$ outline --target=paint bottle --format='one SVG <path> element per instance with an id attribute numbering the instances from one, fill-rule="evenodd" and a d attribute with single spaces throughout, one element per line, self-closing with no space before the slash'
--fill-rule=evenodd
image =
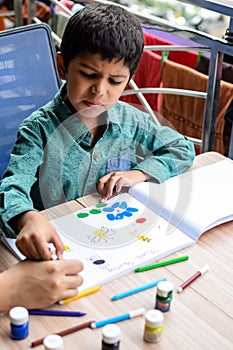
<path id="1" fill-rule="evenodd" d="M 64 345 L 62 337 L 56 334 L 51 334 L 47 336 L 43 339 L 44 350 L 62 350 L 64 349 Z"/>
<path id="2" fill-rule="evenodd" d="M 156 300 L 155 309 L 157 309 L 163 312 L 166 312 L 170 310 L 171 301 L 172 299 L 173 285 L 171 282 L 167 281 L 162 281 L 157 284 Z"/>
<path id="3" fill-rule="evenodd" d="M 29 314 L 27 309 L 23 307 L 19 306 L 12 308 L 9 312 L 10 321 L 11 327 L 11 335 L 12 339 L 19 340 L 23 339 L 27 337 L 29 332 Z"/>
<path id="4" fill-rule="evenodd" d="M 118 325 L 114 324 L 108 324 L 104 326 L 102 330 L 102 350 L 111 350 L 109 349 L 119 350 L 120 346 L 120 339 L 121 333 L 120 328 Z"/>
<path id="5" fill-rule="evenodd" d="M 160 341 L 161 339 L 162 334 L 163 330 L 163 321 L 164 317 L 162 311 L 153 309 L 146 312 L 145 317 L 144 337 L 144 341 L 151 343 L 156 343 Z"/>

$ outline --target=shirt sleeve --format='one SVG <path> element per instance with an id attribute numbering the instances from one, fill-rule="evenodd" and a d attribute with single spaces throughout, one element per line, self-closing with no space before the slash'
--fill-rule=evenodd
<path id="1" fill-rule="evenodd" d="M 174 130 L 168 127 L 156 125 L 150 116 L 147 116 L 144 121 L 143 129 L 137 133 L 139 147 L 143 160 L 132 169 L 143 171 L 152 177 L 156 182 L 161 183 L 169 178 L 184 172 L 186 170 L 191 166 L 195 157 L 194 145 L 181 134 Z"/>
<path id="2" fill-rule="evenodd" d="M 33 204 L 30 194 L 32 187 L 37 180 L 37 176 L 38 168 L 41 163 L 43 155 L 43 149 L 39 129 L 35 123 L 33 127 L 32 124 L 24 123 L 19 129 L 17 136 L 17 139 L 12 151 L 10 161 L 4 177 L 1 181 L 0 188 L 0 225 L 3 231 L 10 237 L 15 237 L 16 233 L 10 224 L 10 220 L 22 213 L 31 210 L 35 210 Z"/>

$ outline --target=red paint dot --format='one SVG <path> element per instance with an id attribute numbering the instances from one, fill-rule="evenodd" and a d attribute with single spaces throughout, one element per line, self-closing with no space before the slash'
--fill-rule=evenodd
<path id="1" fill-rule="evenodd" d="M 135 221 L 138 223 L 144 223 L 146 220 L 146 218 L 140 218 Z"/>

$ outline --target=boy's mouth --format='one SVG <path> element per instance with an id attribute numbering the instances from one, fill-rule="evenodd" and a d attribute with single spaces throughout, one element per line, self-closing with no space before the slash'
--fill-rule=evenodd
<path id="1" fill-rule="evenodd" d="M 83 103 L 88 107 L 103 107 L 103 104 L 93 101 L 88 100 L 84 100 Z"/>

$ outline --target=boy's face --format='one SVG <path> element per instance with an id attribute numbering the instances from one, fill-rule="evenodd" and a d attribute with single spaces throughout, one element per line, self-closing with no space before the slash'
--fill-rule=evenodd
<path id="1" fill-rule="evenodd" d="M 68 72 L 64 73 L 64 69 L 62 56 L 58 52 L 57 57 L 58 69 L 61 79 L 67 80 L 67 97 L 76 111 L 78 111 L 82 118 L 95 118 L 104 111 L 110 108 L 119 98 L 129 81 L 130 73 L 129 69 L 124 65 L 124 61 L 115 58 L 111 61 L 103 60 L 99 54 L 87 54 L 81 57 L 78 56 L 71 61 L 68 68 Z"/>

